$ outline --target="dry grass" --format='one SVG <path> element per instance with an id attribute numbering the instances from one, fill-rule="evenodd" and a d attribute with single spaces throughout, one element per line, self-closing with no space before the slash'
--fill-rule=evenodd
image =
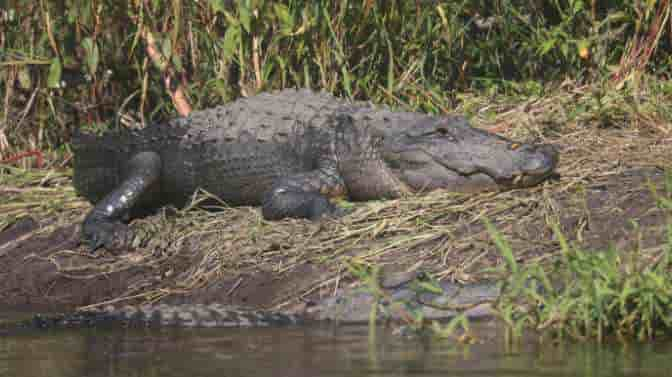
<path id="1" fill-rule="evenodd" d="M 234 276 L 242 272 L 269 271 L 282 276 L 289 276 L 295 268 L 308 262 L 319 265 L 326 272 L 274 301 L 279 305 L 321 287 L 336 285 L 344 275 L 342 261 L 347 258 L 397 269 L 423 268 L 434 272 L 437 277 L 465 281 L 482 277 L 481 269 L 502 263 L 482 222 L 484 218 L 490 219 L 507 238 L 518 259 L 530 263 L 546 260 L 558 250 L 557 240 L 552 237 L 552 225 L 574 210 L 581 219 L 592 216 L 581 196 L 585 188 L 602 184 L 630 167 L 668 167 L 672 161 L 672 141 L 665 107 L 660 106 L 662 94 L 639 95 L 635 112 L 632 97 L 615 90 L 601 97 L 598 106 L 594 88 L 569 88 L 565 86 L 554 94 L 539 98 L 493 100 L 479 97 L 465 98 L 461 109 L 473 114 L 474 123 L 518 139 L 533 139 L 558 145 L 561 151 L 560 178 L 531 189 L 473 195 L 436 192 L 394 200 L 352 204 L 353 212 L 344 218 L 316 223 L 300 220 L 264 221 L 257 209 L 247 207 L 208 211 L 191 207 L 177 212 L 166 210 L 155 216 L 134 221 L 133 226 L 137 230 L 136 251 L 119 255 L 104 254 L 95 258 L 75 250 L 57 250 L 48 258 L 64 275 L 83 280 L 144 265 L 154 270 L 155 276 L 132 284 L 124 295 L 111 301 L 133 298 L 152 301 L 173 293 L 190 291 L 222 278 Z M 80 221 L 89 206 L 74 195 L 68 171 L 2 168 L 0 203 L 0 230 L 18 218 L 28 215 L 39 218 L 42 227 L 35 232 L 46 233 L 66 224 Z M 570 197 L 577 204 L 570 208 L 557 206 L 560 197 Z M 568 237 L 581 240 L 581 224 Z M 0 246 L 0 255 L 10 246 Z"/>

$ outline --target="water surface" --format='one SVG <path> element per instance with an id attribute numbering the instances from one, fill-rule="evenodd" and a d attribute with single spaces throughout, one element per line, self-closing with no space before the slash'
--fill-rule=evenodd
<path id="1" fill-rule="evenodd" d="M 199 377 L 272 376 L 276 377 L 331 376 L 595 376 L 669 376 L 672 370 L 672 343 L 613 345 L 602 346 L 570 344 L 560 345 L 540 345 L 530 340 L 513 349 L 504 346 L 502 340 L 493 339 L 497 331 L 490 325 L 484 325 L 477 329 L 482 341 L 470 346 L 458 345 L 451 340 L 408 339 L 395 335 L 388 329 L 379 328 L 373 340 L 366 326 L 332 327 L 328 326 L 287 328 L 160 330 L 71 330 L 29 331 L 0 337 L 0 376 L 25 377 L 111 377 L 180 376 Z"/>

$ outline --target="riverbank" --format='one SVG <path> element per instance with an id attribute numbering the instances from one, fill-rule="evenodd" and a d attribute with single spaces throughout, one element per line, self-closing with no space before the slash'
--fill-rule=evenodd
<path id="1" fill-rule="evenodd" d="M 490 277 L 484 270 L 504 263 L 482 221 L 488 218 L 510 243 L 518 261 L 524 264 L 550 263 L 559 252 L 559 242 L 552 232 L 556 223 L 565 236 L 585 249 L 603 250 L 613 246 L 622 251 L 640 247 L 642 258 L 653 258 L 666 246 L 666 212 L 658 207 L 649 185 L 664 186 L 663 170 L 671 165 L 672 139 L 669 135 L 669 125 L 657 120 L 655 111 L 640 113 L 616 111 L 627 103 L 621 94 L 605 98 L 601 110 L 585 107 L 592 103 L 591 91 L 573 88 L 545 97 L 520 100 L 473 99 L 464 103 L 480 104 L 471 117 L 474 125 L 520 140 L 533 140 L 557 145 L 561 158 L 557 177 L 531 189 L 473 195 L 436 192 L 396 200 L 342 204 L 354 210 L 344 218 L 313 223 L 304 220 L 264 221 L 256 207 L 227 208 L 224 204 L 217 211 L 205 211 L 194 206 L 185 210 L 165 209 L 154 215 L 132 222 L 137 235 L 132 249 L 91 255 L 79 243 L 78 226 L 90 206 L 75 195 L 70 181 L 71 171 L 63 161 L 53 161 L 43 169 L 3 168 L 0 202 L 0 273 L 4 283 L 0 288 L 0 310 L 27 308 L 31 310 L 64 310 L 110 304 L 135 304 L 151 302 L 221 303 L 294 312 L 302 310 L 308 302 L 327 297 L 338 289 L 355 282 L 344 263 L 349 262 L 379 266 L 390 272 L 424 269 L 439 279 L 469 283 Z M 653 96 L 640 107 L 651 105 Z"/>

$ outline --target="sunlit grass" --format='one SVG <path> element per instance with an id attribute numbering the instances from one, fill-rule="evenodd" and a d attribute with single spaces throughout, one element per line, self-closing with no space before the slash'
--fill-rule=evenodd
<path id="1" fill-rule="evenodd" d="M 568 242 L 556 225 L 554 233 L 560 245 L 561 255 L 549 266 L 529 264 L 519 264 L 515 259 L 511 248 L 501 235 L 489 224 L 489 230 L 505 261 L 508 277 L 503 281 L 504 287 L 497 308 L 512 337 L 519 337 L 525 329 L 533 329 L 545 337 L 579 340 L 594 339 L 601 342 L 608 338 L 648 340 L 671 334 L 672 326 L 672 236 L 672 222 L 667 227 L 668 238 L 666 247 L 652 255 L 643 254 L 640 249 L 595 251 L 585 250 Z M 663 197 L 655 192 L 661 206 L 672 211 L 669 200 L 670 190 Z M 668 174 L 665 186 L 669 189 L 672 185 L 672 176 Z"/>

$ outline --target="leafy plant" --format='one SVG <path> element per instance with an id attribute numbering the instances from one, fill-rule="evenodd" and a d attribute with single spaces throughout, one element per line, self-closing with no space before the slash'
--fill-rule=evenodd
<path id="1" fill-rule="evenodd" d="M 672 275 L 672 222 L 668 227 L 668 238 L 667 247 L 651 259 L 639 250 L 623 251 L 612 249 L 605 251 L 586 251 L 569 244 L 556 224 L 554 231 L 560 245 L 561 255 L 549 269 L 539 265 L 518 266 L 510 247 L 489 222 L 488 228 L 506 263 L 506 269 L 511 276 L 504 281 L 502 295 L 497 307 L 498 312 L 508 327 L 510 338 L 519 337 L 524 329 L 530 328 L 557 338 L 569 338 L 577 340 L 595 339 L 601 342 L 609 336 L 616 336 L 621 339 L 630 338 L 649 340 L 659 336 L 669 334 L 672 329 Z M 666 189 L 672 188 L 672 176 L 668 175 Z M 664 206 L 669 200 L 661 197 L 659 203 Z M 659 196 L 654 188 L 654 195 Z"/>
<path id="2" fill-rule="evenodd" d="M 599 81 L 615 72 L 619 80 L 633 77 L 627 72 L 645 70 L 649 61 L 656 63 L 656 73 L 665 73 L 670 57 L 667 22 L 669 13 L 664 2 L 561 0 L 528 1 L 506 0 L 491 2 L 472 0 L 437 2 L 386 1 L 222 0 L 199 1 L 163 0 L 120 2 L 93 0 L 28 1 L 16 0 L 0 11 L 3 32 L 0 38 L 0 86 L 5 105 L 0 133 L 0 153 L 30 147 L 56 147 L 68 141 L 69 130 L 82 122 L 116 124 L 117 111 L 138 111 L 137 118 L 155 121 L 174 116 L 174 110 L 163 86 L 162 73 L 148 62 L 142 35 L 147 29 L 155 35 L 160 51 L 185 86 L 195 109 L 207 107 L 261 91 L 289 87 L 323 88 L 338 95 L 432 112 L 446 112 L 455 107 L 456 93 L 477 89 L 492 93 L 530 86 L 520 83 L 562 81 L 569 77 L 579 82 Z"/>

